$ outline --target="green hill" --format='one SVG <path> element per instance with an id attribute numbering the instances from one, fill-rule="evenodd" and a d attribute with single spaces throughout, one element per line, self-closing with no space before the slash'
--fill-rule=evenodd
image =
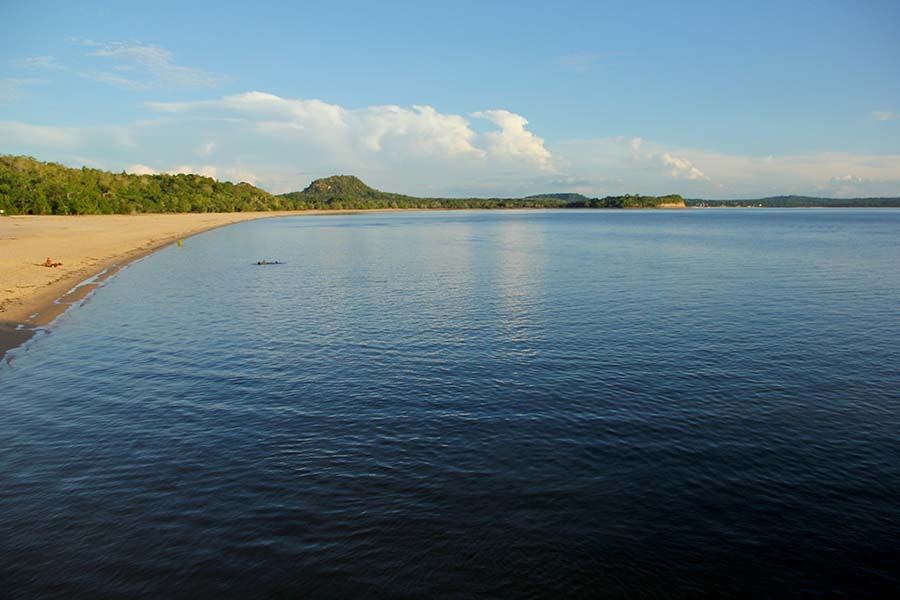
<path id="1" fill-rule="evenodd" d="M 364 183 L 357 177 L 350 175 L 336 175 L 313 181 L 302 193 L 310 195 L 317 195 L 331 197 L 337 197 L 341 196 L 352 197 L 378 197 L 386 194 L 370 187 Z"/>
<path id="2" fill-rule="evenodd" d="M 290 192 L 280 196 L 299 209 L 343 209 L 420 207 L 414 205 L 421 199 L 379 191 L 367 185 L 358 178 L 350 175 L 336 175 L 315 180 L 302 191 Z"/>

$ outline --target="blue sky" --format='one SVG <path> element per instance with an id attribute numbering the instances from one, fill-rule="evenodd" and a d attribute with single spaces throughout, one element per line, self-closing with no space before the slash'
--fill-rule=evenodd
<path id="1" fill-rule="evenodd" d="M 0 153 L 28 154 L 46 160 L 142 173 L 192 171 L 230 180 L 247 180 L 275 192 L 302 188 L 314 177 L 353 172 L 379 188 L 416 194 L 509 195 L 547 191 L 577 191 L 600 195 L 633 192 L 728 198 L 793 193 L 836 196 L 900 194 L 900 2 L 859 0 L 852 2 L 592 2 L 166 3 L 127 9 L 120 3 L 0 3 L 0 20 L 6 24 L 0 44 Z"/>

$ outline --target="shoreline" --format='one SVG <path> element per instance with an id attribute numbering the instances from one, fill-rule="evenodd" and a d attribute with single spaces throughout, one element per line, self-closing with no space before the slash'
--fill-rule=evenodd
<path id="1" fill-rule="evenodd" d="M 399 209 L 370 209 L 366 210 L 338 210 L 282 211 L 243 213 L 181 213 L 126 215 L 43 216 L 8 216 L 0 218 L 0 362 L 12 360 L 7 353 L 26 344 L 40 329 L 48 326 L 72 307 L 79 304 L 98 287 L 128 265 L 178 241 L 225 226 L 259 219 L 304 216 L 351 214 L 365 212 L 385 212 Z M 110 231 L 105 227 L 96 232 L 85 226 L 99 224 L 111 227 L 118 225 L 138 226 L 123 240 L 114 240 L 122 245 L 122 251 L 108 252 L 109 244 L 90 243 Z M 13 246 L 27 244 L 33 246 L 44 241 L 41 225 L 48 226 L 57 237 L 48 239 L 39 254 L 30 248 L 13 252 Z M 55 259 L 62 258 L 63 266 L 56 268 L 42 267 L 39 262 L 46 253 Z M 151 232 L 139 226 L 151 223 L 157 226 Z M 71 251 L 72 245 L 80 245 L 76 252 Z M 94 234 L 86 244 L 83 237 Z M 24 240 L 14 236 L 24 233 Z M 166 222 L 160 231 L 159 221 Z M 14 258 L 4 260 L 9 253 Z"/>
<path id="2" fill-rule="evenodd" d="M 50 325 L 70 308 L 79 304 L 102 283 L 130 264 L 180 240 L 221 227 L 252 220 L 298 216 L 342 215 L 387 212 L 426 212 L 436 210 L 499 210 L 479 209 L 376 208 L 372 209 L 352 209 L 215 213 L 145 213 L 134 215 L 20 215 L 0 217 L 0 362 L 12 360 L 7 353 L 24 345 L 40 330 Z M 49 268 L 41 266 L 42 257 L 63 261 L 63 267 Z M 651 210 L 682 210 L 686 208 L 666 206 Z M 18 229 L 25 229 L 25 239 L 17 238 Z M 501 210 L 554 210 L 506 208 Z M 72 256 L 72 245 L 81 250 Z M 156 228 L 140 227 L 156 222 Z M 124 230 L 130 228 L 129 235 L 121 235 Z M 160 229 L 159 223 L 164 221 L 166 226 Z M 32 246 L 23 251 L 21 245 Z M 606 209 L 611 210 L 641 210 L 637 209 Z M 108 237 L 115 239 L 102 243 Z"/>

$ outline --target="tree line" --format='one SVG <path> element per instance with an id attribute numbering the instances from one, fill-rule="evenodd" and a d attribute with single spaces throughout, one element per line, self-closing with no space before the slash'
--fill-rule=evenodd
<path id="1" fill-rule="evenodd" d="M 379 191 L 368 186 L 354 176 L 340 175 L 316 180 L 302 191 L 275 195 L 247 183 L 220 182 L 205 176 L 190 174 L 165 174 L 139 175 L 111 172 L 85 167 L 77 169 L 24 156 L 0 155 L 0 208 L 7 214 L 58 215 L 202 212 L 234 212 L 313 209 L 338 210 L 396 208 L 433 209 L 583 208 L 649 208 L 683 203 L 681 196 L 645 196 L 633 195 L 593 198 L 571 193 L 549 194 L 515 198 L 423 198 Z"/>
<path id="2" fill-rule="evenodd" d="M 723 200 L 689 199 L 685 201 L 687 206 L 692 207 L 753 207 L 776 208 L 798 208 L 821 207 L 843 208 L 850 207 L 900 207 L 900 197 L 834 198 L 828 198 L 793 195 L 789 196 L 779 196 L 756 199 Z"/>
<path id="3" fill-rule="evenodd" d="M 246 183 L 219 182 L 209 177 L 183 174 L 135 175 L 124 173 L 115 173 L 84 167 L 78 170 L 53 163 L 42 162 L 29 157 L 0 155 L 0 208 L 8 214 L 25 214 L 44 215 L 157 213 L 164 212 L 231 212 L 287 209 L 278 197 Z"/>

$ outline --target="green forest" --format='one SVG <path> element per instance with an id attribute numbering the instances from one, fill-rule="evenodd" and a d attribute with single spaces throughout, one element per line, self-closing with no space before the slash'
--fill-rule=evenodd
<path id="1" fill-rule="evenodd" d="M 224 212 L 277 210 L 290 207 L 282 206 L 279 198 L 248 184 L 232 184 L 197 175 L 134 175 L 123 173 L 117 174 L 90 168 L 73 169 L 58 164 L 42 162 L 29 157 L 0 155 L 0 208 L 8 214 L 117 214 L 175 212 Z"/>
<path id="2" fill-rule="evenodd" d="M 800 196 L 783 196 L 752 200 L 723 200 L 683 199 L 680 195 L 650 196 L 633 194 L 592 198 L 576 193 L 560 193 L 533 195 L 522 198 L 427 198 L 384 192 L 371 188 L 354 176 L 340 175 L 314 180 L 305 190 L 276 195 L 246 183 L 220 182 L 208 177 L 188 174 L 137 175 L 104 171 L 85 167 L 77 169 L 24 156 L 0 155 L 0 210 L 10 215 L 28 214 L 32 215 L 119 214 L 197 212 L 235 212 L 289 210 L 344 210 L 390 208 L 448 209 L 563 208 L 599 208 L 603 209 L 656 208 L 663 206 L 724 207 L 803 207 L 900 206 L 900 198 L 831 199 Z"/>
<path id="3" fill-rule="evenodd" d="M 379 191 L 370 187 L 354 176 L 341 175 L 318 179 L 301 191 L 275 195 L 246 183 L 221 182 L 199 175 L 176 174 L 139 175 L 109 172 L 85 167 L 78 169 L 23 156 L 0 155 L 0 209 L 11 215 L 21 214 L 42 215 L 162 213 L 167 212 L 231 212 L 316 209 L 338 210 L 392 208 L 447 209 L 562 208 L 643 208 L 683 203 L 682 197 L 675 195 L 657 197 L 632 195 L 601 198 L 589 198 L 580 194 L 568 193 L 537 195 L 520 198 L 423 198 Z"/>

